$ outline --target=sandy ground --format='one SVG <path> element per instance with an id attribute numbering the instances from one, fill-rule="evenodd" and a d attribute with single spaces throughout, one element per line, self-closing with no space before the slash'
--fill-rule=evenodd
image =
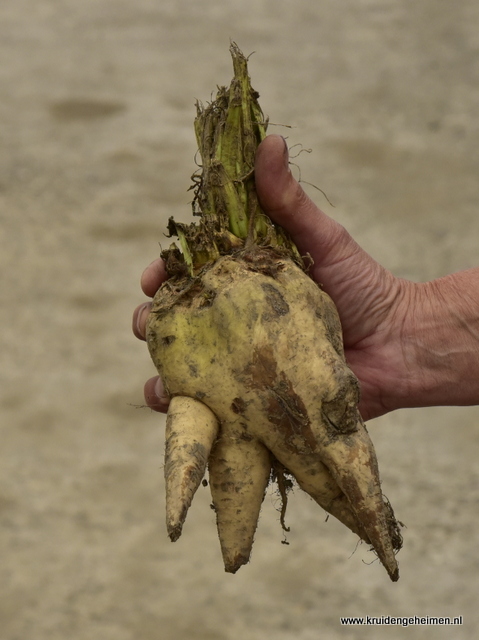
<path id="1" fill-rule="evenodd" d="M 234 577 L 223 573 L 207 489 L 200 489 L 181 540 L 172 546 L 165 533 L 162 465 L 164 418 L 141 408 L 143 381 L 154 373 L 144 344 L 134 339 L 130 330 L 131 310 L 143 299 L 137 282 L 144 266 L 158 255 L 167 216 L 189 219 L 189 177 L 194 169 L 194 98 L 208 100 L 216 85 L 230 82 L 229 38 L 234 38 L 246 53 L 255 51 L 249 70 L 272 122 L 294 125 L 294 129 L 270 128 L 314 151 L 299 157 L 303 178 L 322 187 L 335 205 L 334 209 L 312 188 L 306 187 L 314 199 L 345 226 L 370 253 L 400 276 L 422 281 L 478 264 L 479 212 L 479 6 L 476 0 L 294 0 L 187 0 L 17 0 L 0 2 L 0 192 L 1 340 L 0 403 L 0 640 L 264 640 L 473 638 L 479 627 L 477 595 L 479 591 L 479 408 L 438 408 L 401 411 L 369 423 L 382 471 L 384 489 L 405 525 L 399 584 L 390 584 L 383 569 L 346 529 L 331 520 L 311 501 L 297 492 L 290 501 L 288 546 L 283 545 L 275 494 L 266 497 L 252 561 Z M 340 615 L 464 616 L 463 627 L 341 627 Z"/>

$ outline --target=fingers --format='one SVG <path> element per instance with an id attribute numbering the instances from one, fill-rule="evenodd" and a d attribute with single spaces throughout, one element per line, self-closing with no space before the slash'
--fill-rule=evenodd
<path id="1" fill-rule="evenodd" d="M 163 413 L 167 413 L 170 401 L 170 399 L 159 376 L 155 376 L 147 381 L 144 386 L 144 394 L 147 405 L 153 410 Z"/>
<path id="2" fill-rule="evenodd" d="M 150 408 L 161 413 L 167 413 L 170 401 L 169 397 L 159 376 L 152 377 L 145 383 L 144 390 L 145 401 Z M 144 271 L 141 277 L 141 288 L 146 295 L 153 297 L 161 285 L 168 277 L 165 267 L 164 261 L 160 258 L 152 262 Z M 151 302 L 144 302 L 134 310 L 132 321 L 132 329 L 134 334 L 138 339 L 145 340 L 146 334 L 146 322 L 152 306 Z"/>
<path id="3" fill-rule="evenodd" d="M 159 258 L 148 265 L 142 274 L 140 283 L 143 291 L 148 297 L 153 297 L 161 285 L 168 277 L 163 259 Z M 146 321 L 151 309 L 151 302 L 145 302 L 137 307 L 133 312 L 132 327 L 134 335 L 141 340 L 145 340 L 146 330 Z"/>
<path id="4" fill-rule="evenodd" d="M 133 315 L 132 324 L 132 329 L 134 334 L 138 339 L 145 340 L 146 332 L 146 322 L 151 309 L 151 302 L 145 302 L 137 307 L 134 311 Z"/>
<path id="5" fill-rule="evenodd" d="M 166 270 L 164 261 L 160 258 L 152 262 L 144 271 L 141 277 L 141 287 L 144 293 L 149 297 L 153 297 L 161 285 L 168 277 Z"/>

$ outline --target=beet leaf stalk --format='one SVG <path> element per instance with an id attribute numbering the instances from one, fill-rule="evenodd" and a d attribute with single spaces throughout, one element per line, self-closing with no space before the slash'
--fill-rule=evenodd
<path id="1" fill-rule="evenodd" d="M 234 42 L 230 48 L 233 63 L 234 77 L 229 87 L 219 87 L 215 101 L 206 106 L 197 101 L 197 116 L 195 120 L 195 130 L 201 162 L 201 173 L 193 175 L 193 214 L 201 218 L 199 223 L 185 224 L 177 222 L 170 218 L 168 228 L 170 234 L 179 237 L 182 255 L 174 244 L 161 255 L 166 261 L 168 271 L 173 275 L 182 272 L 194 276 L 207 264 L 215 262 L 219 257 L 256 246 L 268 246 L 288 255 L 301 265 L 301 258 L 296 247 L 282 228 L 276 225 L 263 213 L 257 199 L 254 177 L 254 161 L 257 148 L 266 135 L 267 123 L 258 101 L 259 94 L 252 88 L 247 67 L 247 60 Z"/>

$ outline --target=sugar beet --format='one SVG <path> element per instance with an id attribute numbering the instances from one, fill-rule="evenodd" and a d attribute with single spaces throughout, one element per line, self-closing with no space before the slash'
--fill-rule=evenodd
<path id="1" fill-rule="evenodd" d="M 265 489 L 272 477 L 289 473 L 315 501 L 373 547 L 393 580 L 399 579 L 395 554 L 401 545 L 401 535 L 391 507 L 382 494 L 374 448 L 358 411 L 359 383 L 345 362 L 340 322 L 333 302 L 307 274 L 297 251 L 289 237 L 263 214 L 255 196 L 253 168 L 255 149 L 265 134 L 266 124 L 249 81 L 245 59 L 235 45 L 231 45 L 236 76 L 228 90 L 220 87 L 217 98 L 206 110 L 199 104 L 196 130 L 202 161 L 202 173 L 195 181 L 194 211 L 201 216 L 199 225 L 185 225 L 170 221 L 170 232 L 179 237 L 182 253 L 174 244 L 163 255 L 171 277 L 156 294 L 146 330 L 150 353 L 172 399 L 168 418 L 165 469 L 167 493 L 167 527 L 172 540 L 178 539 L 193 495 L 207 467 L 226 571 L 234 572 L 249 559 Z"/>

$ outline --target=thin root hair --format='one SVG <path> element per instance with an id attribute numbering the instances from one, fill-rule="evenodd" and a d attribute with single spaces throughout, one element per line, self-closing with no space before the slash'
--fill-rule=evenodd
<path id="1" fill-rule="evenodd" d="M 282 127 L 290 129 L 296 129 L 297 127 L 293 125 L 290 125 L 281 123 L 277 123 L 269 121 L 267 122 L 268 126 L 275 126 Z M 266 124 L 264 123 L 263 123 L 261 124 Z"/>
<path id="2" fill-rule="evenodd" d="M 300 143 L 296 143 L 298 144 L 295 144 L 289 148 L 289 152 L 296 147 L 301 147 L 299 151 L 294 156 L 290 156 L 293 158 L 297 158 L 300 154 L 304 152 L 308 153 L 312 153 L 312 149 L 310 148 L 306 148 Z"/>
<path id="3" fill-rule="evenodd" d="M 358 539 L 355 546 L 348 559 L 350 559 L 356 552 L 360 545 L 362 541 L 359 537 Z"/>
<path id="4" fill-rule="evenodd" d="M 316 185 L 302 179 L 302 175 L 301 168 L 298 164 L 293 162 L 289 162 L 289 164 L 297 168 L 298 172 L 298 184 L 306 184 L 314 188 L 320 192 L 325 198 L 331 207 L 335 208 L 335 206 L 324 191 Z M 313 150 L 303 148 L 293 157 L 296 158 L 300 153 L 304 151 L 309 153 Z M 293 148 L 299 145 L 293 145 L 292 149 Z"/>
<path id="5" fill-rule="evenodd" d="M 307 181 L 300 179 L 299 182 L 301 184 L 306 184 L 314 188 L 320 192 L 325 198 L 331 207 L 335 208 L 335 206 L 324 191 L 316 185 Z"/>

